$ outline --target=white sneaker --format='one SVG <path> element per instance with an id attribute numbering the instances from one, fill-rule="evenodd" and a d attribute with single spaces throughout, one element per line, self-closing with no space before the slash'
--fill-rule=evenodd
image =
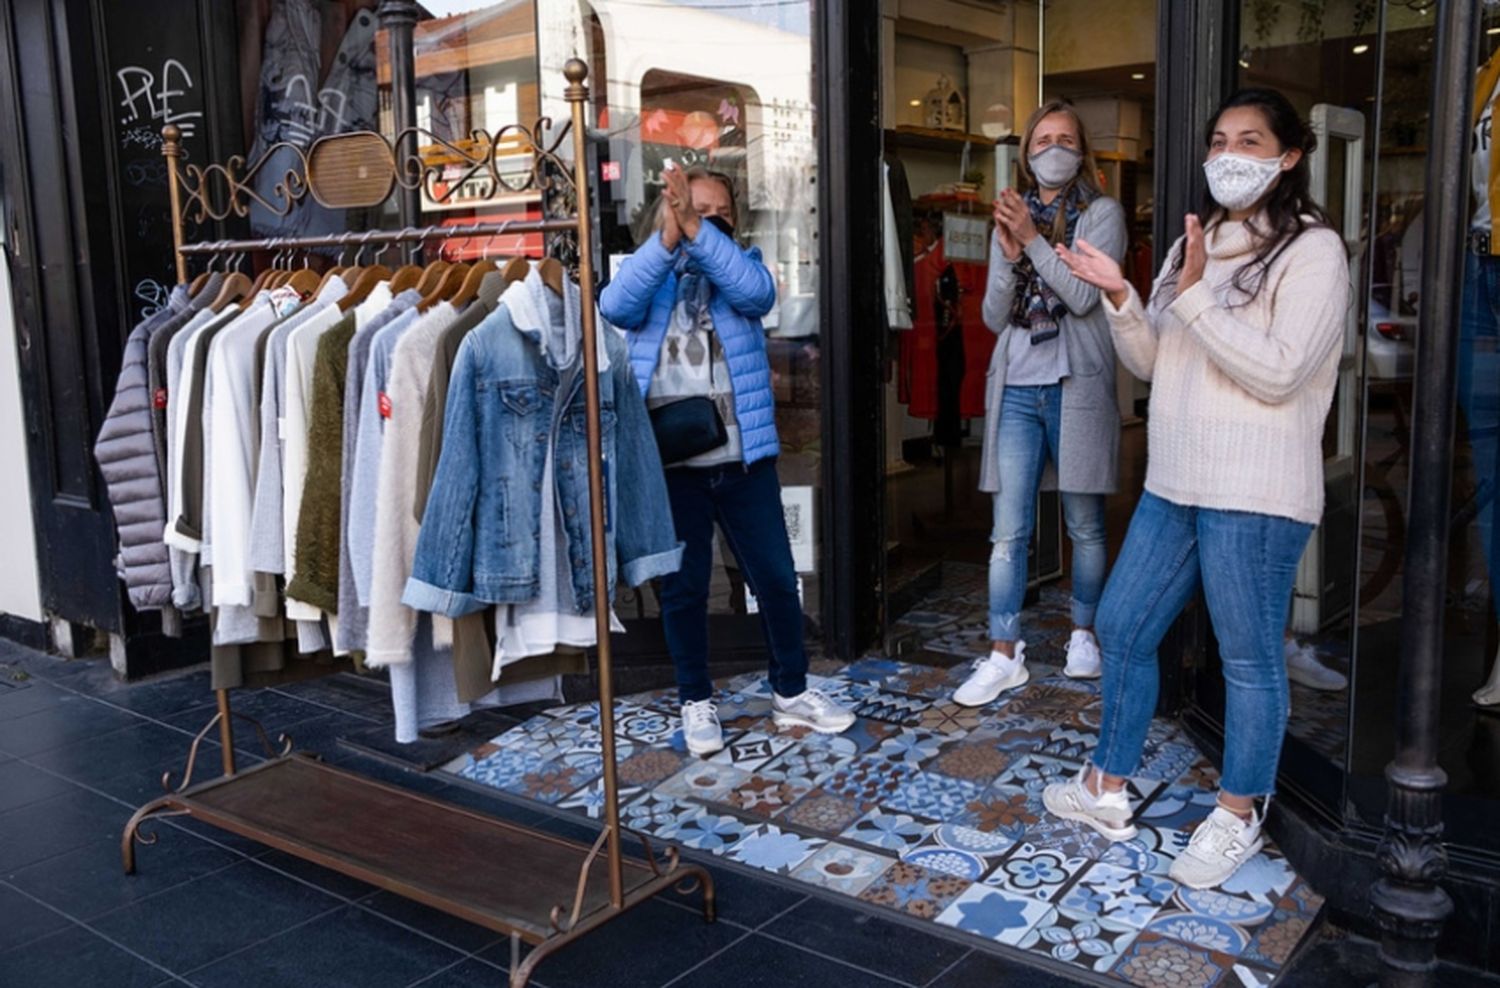
<path id="1" fill-rule="evenodd" d="M 724 748 L 722 729 L 717 714 L 716 705 L 712 700 L 684 702 L 681 713 L 683 734 L 686 746 L 691 754 L 701 756 L 713 754 Z"/>
<path id="2" fill-rule="evenodd" d="M 1249 822 L 1221 806 L 1216 806 L 1212 813 L 1195 830 L 1187 847 L 1169 868 L 1169 877 L 1180 884 L 1196 890 L 1215 888 L 1231 877 L 1239 867 L 1259 853 L 1264 843 L 1260 833 L 1265 811 L 1254 815 Z"/>
<path id="3" fill-rule="evenodd" d="M 1132 820 L 1133 815 L 1128 795 L 1124 790 L 1114 791 L 1102 790 L 1097 795 L 1090 790 L 1085 780 L 1089 768 L 1085 765 L 1071 781 L 1050 784 L 1043 790 L 1043 803 L 1051 814 L 1062 819 L 1084 823 L 1112 841 L 1126 841 L 1136 838 L 1138 831 Z"/>
<path id="4" fill-rule="evenodd" d="M 1066 650 L 1067 659 L 1063 675 L 1075 679 L 1095 679 L 1101 676 L 1102 658 L 1096 637 L 1090 630 L 1074 629 Z"/>
<path id="5" fill-rule="evenodd" d="M 777 729 L 793 727 L 805 727 L 821 734 L 839 734 L 853 726 L 856 720 L 855 714 L 816 689 L 808 689 L 799 695 L 789 698 L 773 693 L 772 717 Z"/>
<path id="6" fill-rule="evenodd" d="M 1326 691 L 1341 691 L 1347 688 L 1348 682 L 1347 677 L 1335 670 L 1327 668 L 1319 662 L 1315 649 L 1307 645 L 1300 645 L 1294 640 L 1286 640 L 1284 651 L 1288 676 L 1290 680 L 1312 689 Z"/>
<path id="7" fill-rule="evenodd" d="M 953 701 L 961 706 L 978 707 L 993 702 L 1002 692 L 1022 686 L 1029 681 L 1029 674 L 1024 661 L 1025 641 L 1017 641 L 1015 645 L 1015 657 L 1008 657 L 997 651 L 992 651 L 988 657 L 977 662 L 973 672 L 953 694 Z"/>

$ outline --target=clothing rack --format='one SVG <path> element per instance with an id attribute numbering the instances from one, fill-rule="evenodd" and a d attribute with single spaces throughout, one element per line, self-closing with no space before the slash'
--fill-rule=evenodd
<path id="1" fill-rule="evenodd" d="M 275 751 L 260 724 L 233 711 L 228 689 L 217 689 L 217 712 L 192 740 L 182 782 L 174 788 L 170 772 L 162 777 L 167 794 L 140 807 L 124 828 L 121 851 L 127 875 L 135 871 L 135 844 L 156 841 L 139 830 L 147 818 L 187 815 L 510 936 L 512 948 L 510 985 L 522 988 L 543 959 L 625 911 L 670 889 L 685 895 L 702 890 L 705 919 L 716 916 L 712 877 L 700 866 L 682 863 L 672 848 L 660 858 L 640 833 L 645 859 L 624 859 L 618 799 L 597 348 L 585 117 L 588 66 L 574 58 L 564 68 L 572 119 L 550 147 L 541 142 L 545 117 L 530 130 L 513 124 L 489 136 L 483 151 L 462 150 L 430 132 L 410 127 L 391 140 L 367 131 L 321 138 L 305 151 L 290 144 L 275 145 L 247 168 L 241 157 L 204 167 L 181 164 L 180 132 L 172 125 L 163 128 L 177 279 L 187 283 L 187 257 L 277 250 L 424 243 L 440 237 L 497 236 L 506 233 L 563 233 L 577 236 L 577 277 L 583 288 L 582 324 L 605 827 L 591 846 L 460 808 L 293 753 L 289 738 Z M 466 159 L 466 178 L 487 174 L 495 190 L 518 191 L 512 171 L 502 180 L 496 163 L 502 138 L 522 137 L 531 147 L 532 169 L 523 187 L 562 195 L 568 216 L 453 227 L 410 227 L 318 236 L 185 242 L 184 223 L 247 216 L 252 203 L 283 217 L 308 195 L 334 209 L 380 206 L 397 190 L 429 189 L 432 171 L 413 150 L 419 134 Z M 257 193 L 251 183 L 273 152 L 292 147 L 300 163 L 275 185 L 275 202 Z M 234 717 L 250 722 L 270 759 L 241 773 L 234 757 Z M 196 785 L 191 781 L 200 745 L 216 726 L 221 746 L 222 776 Z M 569 130 L 572 138 L 571 165 L 556 153 Z M 603 855 L 605 880 L 593 868 Z M 521 942 L 534 948 L 523 960 Z"/>

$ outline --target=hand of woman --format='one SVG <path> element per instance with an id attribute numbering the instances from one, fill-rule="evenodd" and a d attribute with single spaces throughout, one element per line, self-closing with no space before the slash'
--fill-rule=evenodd
<path id="1" fill-rule="evenodd" d="M 1205 236 L 1199 216 L 1190 213 L 1185 216 L 1185 232 L 1184 259 L 1178 282 L 1177 292 L 1179 296 L 1201 280 L 1206 263 L 1206 251 Z"/>
<path id="2" fill-rule="evenodd" d="M 679 168 L 673 167 L 663 172 L 669 206 L 674 211 L 681 233 L 690 239 L 695 239 L 700 227 L 700 219 L 692 204 L 692 199 L 689 183 L 684 172 Z"/>
<path id="3" fill-rule="evenodd" d="M 1007 189 L 1002 191 L 996 212 L 1003 212 L 1005 216 L 1004 224 L 1013 238 L 1024 250 L 1039 234 L 1031 215 L 1029 207 L 1021 196 L 1012 189 Z"/>
<path id="4" fill-rule="evenodd" d="M 1002 254 L 1008 261 L 1013 262 L 1018 261 L 1023 249 L 1011 232 L 1001 208 L 1001 200 L 995 200 L 993 214 L 995 224 L 995 232 Z"/>
<path id="5" fill-rule="evenodd" d="M 682 231 L 677 218 L 677 214 L 668 194 L 664 192 L 660 208 L 662 212 L 661 235 L 662 246 L 669 251 L 675 250 L 681 239 Z"/>
<path id="6" fill-rule="evenodd" d="M 1094 247 L 1082 238 L 1077 238 L 1074 250 L 1061 243 L 1055 246 L 1056 254 L 1076 277 L 1102 290 L 1116 308 L 1123 306 L 1128 297 L 1128 286 L 1119 263 L 1112 257 Z"/>

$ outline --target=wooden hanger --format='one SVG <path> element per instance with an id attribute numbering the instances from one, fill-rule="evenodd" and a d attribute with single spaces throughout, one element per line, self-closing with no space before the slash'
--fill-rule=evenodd
<path id="1" fill-rule="evenodd" d="M 383 265 L 377 264 L 362 269 L 350 290 L 338 304 L 341 312 L 347 312 L 356 305 L 364 300 L 379 283 L 390 278 L 391 272 Z"/>
<path id="2" fill-rule="evenodd" d="M 471 266 L 468 273 L 450 300 L 455 307 L 461 309 L 469 304 L 477 296 L 485 276 L 498 270 L 495 262 L 488 260 L 481 260 Z"/>
<path id="3" fill-rule="evenodd" d="M 189 286 L 189 290 L 190 296 L 196 296 L 210 276 L 211 271 L 206 271 L 194 277 Z"/>
<path id="4" fill-rule="evenodd" d="M 390 278 L 390 289 L 394 295 L 416 286 L 425 273 L 424 268 L 413 264 L 408 264 L 398 268 Z"/>
<path id="5" fill-rule="evenodd" d="M 436 288 L 418 303 L 418 310 L 424 312 L 442 300 L 452 297 L 467 276 L 470 266 L 463 263 L 451 265 L 444 273 Z"/>
<path id="6" fill-rule="evenodd" d="M 563 280 L 565 272 L 561 262 L 554 258 L 548 257 L 541 260 L 538 266 L 541 277 L 548 288 L 561 297 L 563 293 Z"/>
<path id="7" fill-rule="evenodd" d="M 284 284 L 295 289 L 305 299 L 312 297 L 320 285 L 319 276 L 309 268 L 302 268 L 290 273 Z"/>
<path id="8" fill-rule="evenodd" d="M 449 262 L 441 258 L 437 258 L 426 266 L 419 281 L 416 285 L 416 289 L 424 298 L 435 289 L 450 266 Z"/>
<path id="9" fill-rule="evenodd" d="M 273 267 L 268 266 L 259 273 L 252 283 L 248 294 L 253 297 L 265 288 L 271 287 L 270 282 L 272 278 L 280 272 Z"/>
<path id="10" fill-rule="evenodd" d="M 248 277 L 237 271 L 228 274 L 218 295 L 211 304 L 211 308 L 216 312 L 221 312 L 230 304 L 249 297 L 252 283 Z"/>
<path id="11" fill-rule="evenodd" d="M 503 270 L 503 275 L 504 282 L 507 286 L 512 283 L 524 280 L 530 271 L 530 263 L 526 257 L 515 257 L 508 262 Z"/>
<path id="12" fill-rule="evenodd" d="M 338 266 L 334 266 L 325 271 L 314 292 L 314 297 L 321 295 L 322 291 L 334 277 L 340 277 L 342 272 L 348 269 Z"/>

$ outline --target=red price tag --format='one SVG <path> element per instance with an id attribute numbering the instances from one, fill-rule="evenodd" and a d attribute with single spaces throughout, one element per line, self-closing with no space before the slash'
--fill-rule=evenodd
<path id="1" fill-rule="evenodd" d="M 620 162 L 616 161 L 607 161 L 601 164 L 601 176 L 603 181 L 618 181 L 622 176 L 622 167 Z"/>
<path id="2" fill-rule="evenodd" d="M 385 419 L 390 419 L 392 412 L 392 405 L 389 396 L 384 392 L 380 392 L 378 398 L 378 408 L 380 416 Z"/>
<path id="3" fill-rule="evenodd" d="M 167 390 L 163 387 L 158 387 L 154 393 L 153 400 L 153 405 L 156 410 L 165 410 L 167 407 Z"/>

